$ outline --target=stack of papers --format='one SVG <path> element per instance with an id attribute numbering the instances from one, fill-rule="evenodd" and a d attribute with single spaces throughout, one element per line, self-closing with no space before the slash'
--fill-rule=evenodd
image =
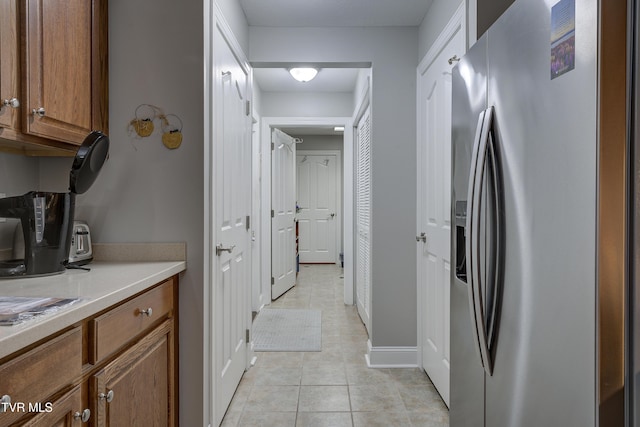
<path id="1" fill-rule="evenodd" d="M 52 313 L 69 306 L 78 301 L 78 299 L 50 298 L 26 297 L 0 297 L 0 326 L 9 326 L 17 324 L 43 314 Z"/>

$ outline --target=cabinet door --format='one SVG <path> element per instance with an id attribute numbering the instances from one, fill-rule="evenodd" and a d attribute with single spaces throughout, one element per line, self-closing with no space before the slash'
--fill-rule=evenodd
<path id="1" fill-rule="evenodd" d="M 90 421 L 90 413 L 88 409 L 82 409 L 81 389 L 79 385 L 58 399 L 52 402 L 41 403 L 40 413 L 25 423 L 20 425 L 23 427 L 66 427 L 79 426 Z"/>
<path id="2" fill-rule="evenodd" d="M 121 426 L 125 427 L 141 425 L 158 427 L 174 425 L 175 412 L 174 405 L 174 370 L 173 335 L 173 320 L 168 320 L 120 356 L 91 378 L 91 397 L 95 405 L 95 426 Z"/>
<path id="3" fill-rule="evenodd" d="M 18 109 L 19 104 L 18 83 L 19 61 L 18 53 L 17 0 L 0 0 L 0 137 L 2 134 L 2 128 L 17 129 Z M 5 99 L 9 103 L 5 106 Z"/>
<path id="4" fill-rule="evenodd" d="M 80 144 L 92 128 L 92 2 L 84 0 L 47 1 L 37 0 L 26 0 L 26 27 L 25 31 L 26 53 L 26 86 L 27 97 L 23 112 L 24 129 L 26 133 L 76 144 Z"/>

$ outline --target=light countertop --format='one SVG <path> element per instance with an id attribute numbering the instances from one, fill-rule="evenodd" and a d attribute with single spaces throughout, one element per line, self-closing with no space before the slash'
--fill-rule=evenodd
<path id="1" fill-rule="evenodd" d="M 0 280 L 0 296 L 35 297 L 78 298 L 77 302 L 57 312 L 42 315 L 13 326 L 0 326 L 0 359 L 18 350 L 82 320 L 146 289 L 186 269 L 186 263 L 182 261 L 163 261 L 161 262 L 94 262 L 86 266 L 92 271 L 70 270 L 58 275 L 34 278 Z"/>

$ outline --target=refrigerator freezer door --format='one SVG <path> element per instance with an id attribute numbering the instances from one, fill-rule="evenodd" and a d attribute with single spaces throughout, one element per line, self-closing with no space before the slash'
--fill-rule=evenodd
<path id="1" fill-rule="evenodd" d="M 467 279 L 465 248 L 466 228 L 467 194 L 474 140 L 479 115 L 486 109 L 487 88 L 486 39 L 482 37 L 453 70 L 452 85 L 453 90 L 452 111 L 452 210 L 454 218 L 452 218 L 451 257 L 456 267 L 452 269 L 451 286 L 451 358 L 450 425 L 457 427 L 476 427 L 484 425 L 484 372 L 481 362 L 470 312 L 469 295 L 470 291 Z"/>
<path id="2" fill-rule="evenodd" d="M 492 377 L 486 376 L 486 427 L 535 427 L 542 426 L 587 427 L 595 425 L 596 403 L 596 274 L 597 70 L 597 2 L 592 0 L 575 0 L 575 69 L 551 80 L 551 9 L 559 0 L 530 0 L 515 2 L 488 32 L 488 105 L 495 108 L 494 132 L 502 166 L 505 208 L 505 260 L 502 308 Z"/>

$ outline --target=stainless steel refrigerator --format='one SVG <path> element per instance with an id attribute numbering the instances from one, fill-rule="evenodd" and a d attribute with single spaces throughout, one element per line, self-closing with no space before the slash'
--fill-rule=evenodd
<path id="1" fill-rule="evenodd" d="M 624 377 L 624 328 L 625 194 L 626 104 L 626 2 L 613 0 L 517 0 L 472 47 L 453 70 L 452 159 L 452 251 L 451 326 L 451 381 L 450 426 L 455 427 L 581 427 L 614 425 L 624 407 Z"/>

